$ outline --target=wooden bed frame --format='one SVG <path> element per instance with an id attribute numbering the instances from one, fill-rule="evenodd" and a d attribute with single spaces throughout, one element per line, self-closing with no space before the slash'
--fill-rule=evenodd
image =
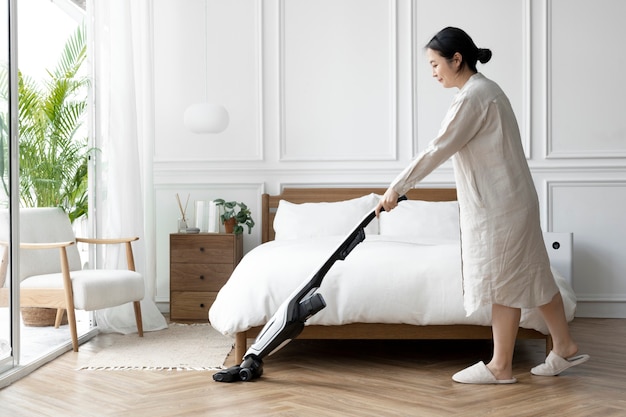
<path id="1" fill-rule="evenodd" d="M 454 339 L 492 339 L 491 326 L 467 325 L 435 325 L 421 326 L 402 324 L 356 323 L 338 326 L 307 325 L 297 339 Z M 280 195 L 262 194 L 262 223 L 261 228 L 262 244 L 274 239 L 273 221 L 280 199 L 295 203 L 318 202 L 333 202 L 346 200 L 373 193 L 382 195 L 386 189 L 380 188 L 285 188 Z M 406 193 L 407 197 L 413 200 L 438 201 L 456 201 L 456 190 L 451 188 L 415 188 Z M 248 339 L 254 339 L 263 327 L 259 326 L 237 334 L 235 342 L 235 358 L 243 358 L 248 346 Z M 518 339 L 541 339 L 546 341 L 546 355 L 552 348 L 552 341 L 551 337 L 535 330 L 520 328 L 518 332 Z"/>

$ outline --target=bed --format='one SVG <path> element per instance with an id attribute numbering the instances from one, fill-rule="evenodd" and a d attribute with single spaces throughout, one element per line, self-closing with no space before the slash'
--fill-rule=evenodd
<path id="1" fill-rule="evenodd" d="M 343 261 L 335 262 L 318 291 L 326 301 L 327 307 L 309 319 L 298 339 L 491 339 L 491 308 L 484 308 L 467 317 L 463 309 L 460 244 L 456 190 L 448 188 L 414 188 L 407 193 L 408 200 L 389 213 L 383 213 L 366 228 L 366 239 Z M 293 290 L 318 269 L 361 218 L 372 210 L 385 190 L 380 188 L 286 188 L 278 195 L 262 194 L 262 244 L 247 253 L 218 294 L 209 312 L 209 321 L 216 330 L 235 338 L 235 358 L 243 358 L 250 339 L 254 339 L 282 302 Z M 552 342 L 546 327 L 537 310 L 523 310 L 518 339 L 544 339 L 548 353 Z M 553 268 L 553 272 L 563 295 L 567 319 L 573 320 L 576 302 L 573 291 L 563 276 Z"/>

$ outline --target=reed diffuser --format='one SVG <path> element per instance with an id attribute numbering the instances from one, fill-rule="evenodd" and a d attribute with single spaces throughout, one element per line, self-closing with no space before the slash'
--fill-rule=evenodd
<path id="1" fill-rule="evenodd" d="M 181 233 L 185 233 L 188 227 L 188 220 L 186 216 L 186 212 L 190 196 L 189 193 L 184 207 L 184 209 L 179 195 L 177 192 L 176 197 L 177 201 L 181 215 L 181 217 L 178 221 L 178 232 Z"/>

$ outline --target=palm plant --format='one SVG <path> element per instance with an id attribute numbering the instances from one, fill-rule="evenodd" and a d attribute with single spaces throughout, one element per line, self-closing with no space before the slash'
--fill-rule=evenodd
<path id="1" fill-rule="evenodd" d="M 48 71 L 49 78 L 43 82 L 43 88 L 30 77 L 18 73 L 19 152 L 20 200 L 23 207 L 62 207 L 68 214 L 72 221 L 86 214 L 88 206 L 87 191 L 88 191 L 87 164 L 92 150 L 88 148 L 88 136 L 80 131 L 87 108 L 87 90 L 89 79 L 81 75 L 79 71 L 86 58 L 85 27 L 79 26 L 76 31 L 67 41 L 56 68 L 52 71 Z M 0 115 L 0 141 L 4 141 L 0 147 L 6 156 L 6 115 Z M 3 155 L 0 159 L 4 162 L 7 158 Z"/>

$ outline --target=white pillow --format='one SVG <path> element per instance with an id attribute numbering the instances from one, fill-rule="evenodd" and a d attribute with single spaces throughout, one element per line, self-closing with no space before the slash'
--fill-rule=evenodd
<path id="1" fill-rule="evenodd" d="M 273 225 L 275 232 L 275 240 L 288 240 L 328 236 L 338 236 L 347 235 L 363 218 L 369 212 L 373 211 L 381 197 L 373 193 L 358 198 L 336 202 L 305 203 L 297 204 L 280 199 Z M 365 229 L 366 234 L 378 234 L 378 221 L 375 217 Z"/>
<path id="2" fill-rule="evenodd" d="M 407 200 L 399 203 L 395 209 L 389 212 L 382 212 L 379 219 L 379 231 L 380 235 L 394 236 L 403 235 L 409 235 L 421 238 L 452 239 L 460 239 L 459 214 L 459 207 L 457 201 L 435 202 L 431 202 L 419 200 Z"/>

